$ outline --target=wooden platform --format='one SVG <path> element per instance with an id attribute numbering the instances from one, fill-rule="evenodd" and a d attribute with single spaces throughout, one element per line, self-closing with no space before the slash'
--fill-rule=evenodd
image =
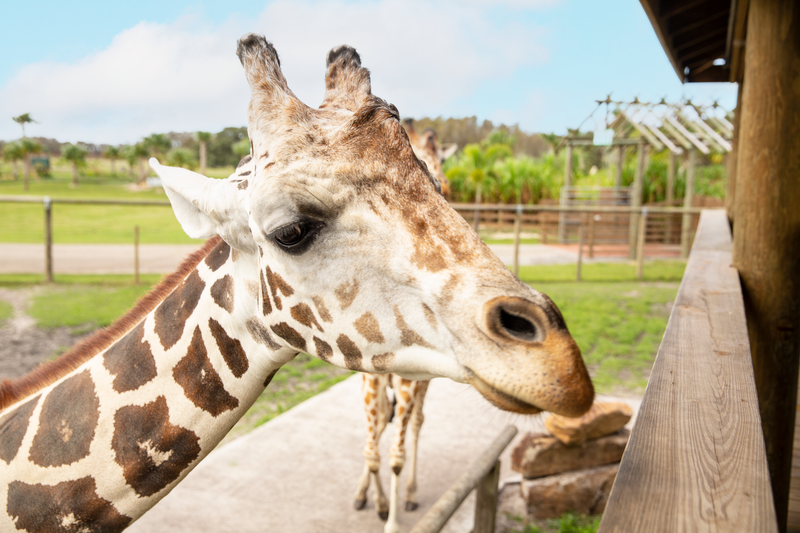
<path id="1" fill-rule="evenodd" d="M 773 532 L 777 529 L 738 273 L 731 266 L 731 234 L 723 211 L 704 211 L 682 283 L 644 396 L 640 411 L 599 529 L 599 533 L 620 532 L 670 532 L 693 531 L 734 532 Z"/>

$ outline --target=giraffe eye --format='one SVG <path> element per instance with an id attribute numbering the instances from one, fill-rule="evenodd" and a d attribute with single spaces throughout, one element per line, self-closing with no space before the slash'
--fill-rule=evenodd
<path id="1" fill-rule="evenodd" d="M 290 224 L 275 230 L 270 236 L 280 248 L 289 253 L 298 254 L 306 250 L 319 232 L 323 225 L 316 221 L 303 221 Z"/>

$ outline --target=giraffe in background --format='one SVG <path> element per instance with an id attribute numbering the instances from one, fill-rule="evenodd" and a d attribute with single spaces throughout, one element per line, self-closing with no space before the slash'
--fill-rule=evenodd
<path id="1" fill-rule="evenodd" d="M 149 160 L 162 181 L 178 221 L 190 236 L 210 240 L 119 321 L 59 358 L 17 381 L 0 384 L 0 530 L 39 531 L 122 531 L 172 490 L 212 450 L 263 391 L 279 368 L 302 350 L 339 367 L 370 373 L 393 373 L 412 380 L 446 377 L 472 385 L 495 406 L 521 413 L 553 412 L 578 417 L 593 403 L 593 388 L 579 351 L 554 303 L 517 280 L 438 193 L 437 184 L 416 158 L 400 125 L 396 108 L 371 94 L 369 75 L 352 47 L 339 47 L 328 53 L 325 100 L 317 110 L 296 99 L 282 74 L 277 52 L 263 37 L 249 34 L 238 41 L 237 53 L 252 91 L 247 120 L 252 153 L 228 180 L 218 180 Z"/>
<path id="2" fill-rule="evenodd" d="M 409 138 L 409 140 L 416 156 L 425 163 L 428 169 L 437 179 L 440 183 L 443 196 L 448 200 L 450 195 L 450 187 L 449 182 L 442 169 L 442 163 L 448 158 L 454 154 L 458 147 L 456 144 L 451 144 L 445 149 L 440 145 L 436 132 L 431 128 L 427 128 L 421 136 L 416 130 L 413 119 L 408 118 L 403 121 L 404 127 Z"/>

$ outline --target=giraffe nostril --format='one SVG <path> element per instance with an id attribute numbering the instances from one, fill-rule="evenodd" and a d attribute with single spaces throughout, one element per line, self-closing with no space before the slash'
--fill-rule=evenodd
<path id="1" fill-rule="evenodd" d="M 501 327 L 512 336 L 524 341 L 533 342 L 537 340 L 537 327 L 530 321 L 520 316 L 508 312 L 501 308 L 499 315 L 499 319 Z"/>

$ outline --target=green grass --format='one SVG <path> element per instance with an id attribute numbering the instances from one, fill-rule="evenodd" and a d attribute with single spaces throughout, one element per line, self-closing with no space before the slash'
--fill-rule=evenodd
<path id="1" fill-rule="evenodd" d="M 589 282 L 609 282 L 636 281 L 636 267 L 634 263 L 620 262 L 618 263 L 594 263 L 582 265 L 582 283 Z M 543 281 L 576 281 L 576 265 L 535 265 L 533 266 L 520 266 L 519 271 L 519 277 L 524 283 L 533 284 Z M 684 261 L 669 260 L 654 260 L 644 262 L 642 281 L 681 281 L 686 265 Z"/>
<path id="2" fill-rule="evenodd" d="M 514 531 L 513 533 L 595 533 L 599 526 L 600 520 L 600 516 L 590 516 L 578 513 L 568 512 L 557 519 L 540 520 L 535 524 L 528 524 L 521 530 Z"/>
<path id="3" fill-rule="evenodd" d="M 13 314 L 13 307 L 10 303 L 0 300 L 0 327 L 4 326 L 8 320 Z"/>
<path id="4" fill-rule="evenodd" d="M 47 286 L 51 288 L 62 286 L 79 285 L 88 285 L 87 290 L 91 290 L 95 287 L 124 287 L 133 283 L 133 276 L 125 274 L 105 274 L 101 275 L 91 274 L 54 274 L 54 284 Z M 11 288 L 34 286 L 44 284 L 44 274 L 0 274 L 0 287 Z M 140 278 L 142 285 L 153 286 L 163 277 L 158 274 L 141 274 Z"/>

